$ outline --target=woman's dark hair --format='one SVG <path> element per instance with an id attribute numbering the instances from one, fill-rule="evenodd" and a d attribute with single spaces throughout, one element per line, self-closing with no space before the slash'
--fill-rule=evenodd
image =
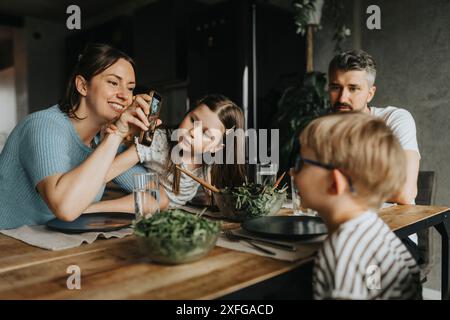
<path id="1" fill-rule="evenodd" d="M 132 58 L 123 52 L 108 45 L 96 43 L 89 43 L 79 56 L 78 61 L 71 75 L 64 95 L 59 102 L 59 108 L 71 118 L 82 120 L 75 114 L 78 108 L 81 100 L 80 95 L 76 87 L 75 80 L 78 75 L 82 76 L 86 81 L 90 81 L 95 76 L 102 72 L 118 61 L 120 59 L 124 59 L 130 63 L 135 69 L 135 64 Z"/>
<path id="2" fill-rule="evenodd" d="M 211 111 L 215 112 L 226 129 L 244 129 L 244 116 L 242 110 L 232 101 L 223 95 L 217 94 L 209 94 L 196 102 L 195 106 L 188 111 L 186 115 L 193 110 L 202 105 L 207 106 Z M 230 187 L 243 184 L 246 174 L 245 169 L 245 165 L 236 163 L 232 164 L 225 164 L 212 164 L 211 169 L 211 180 L 212 184 L 219 188 Z M 176 168 L 170 157 L 172 150 L 179 141 L 171 141 L 171 130 L 166 130 L 167 138 L 170 147 L 168 161 L 166 169 L 166 179 L 173 174 L 172 189 L 175 194 L 178 194 L 181 174 Z M 245 152 L 244 142 L 239 140 L 235 135 L 234 140 L 234 155 L 236 159 L 239 152 Z M 223 154 L 227 155 L 226 145 L 223 150 Z"/>

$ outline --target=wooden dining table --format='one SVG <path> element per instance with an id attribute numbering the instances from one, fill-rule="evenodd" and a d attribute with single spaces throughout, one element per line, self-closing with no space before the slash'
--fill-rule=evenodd
<path id="1" fill-rule="evenodd" d="M 264 284 L 303 267 L 312 261 L 312 257 L 294 262 L 288 262 L 253 254 L 216 247 L 204 258 L 192 263 L 173 266 L 154 264 L 140 252 L 133 236 L 118 239 L 98 240 L 91 244 L 85 244 L 76 248 L 59 251 L 50 251 L 34 247 L 12 238 L 0 234 L 0 299 L 175 299 L 179 300 L 192 299 L 220 299 L 226 297 L 253 298 L 241 293 L 254 286 Z M 449 231 L 448 218 L 450 207 L 399 205 L 380 210 L 379 215 L 399 237 L 404 237 L 430 227 L 436 227 L 442 237 L 442 298 L 448 298 L 449 250 Z M 80 287 L 74 289 L 67 286 L 73 265 L 80 269 Z M 231 229 L 240 225 L 226 222 L 224 226 Z M 282 209 L 279 214 L 291 214 L 290 210 Z M 288 286 L 294 287 L 299 284 L 291 281 Z"/>

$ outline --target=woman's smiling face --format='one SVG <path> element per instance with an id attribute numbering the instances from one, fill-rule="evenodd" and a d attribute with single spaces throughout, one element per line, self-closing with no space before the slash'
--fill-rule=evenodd
<path id="1" fill-rule="evenodd" d="M 85 99 L 88 109 L 96 115 L 100 120 L 107 122 L 111 121 L 118 117 L 133 101 L 133 92 L 135 85 L 135 73 L 132 65 L 124 59 L 120 59 L 102 72 L 93 77 L 86 84 L 84 93 L 80 92 Z"/>

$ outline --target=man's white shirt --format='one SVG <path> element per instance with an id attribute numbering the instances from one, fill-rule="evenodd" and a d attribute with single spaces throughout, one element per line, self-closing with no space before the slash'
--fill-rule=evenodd
<path id="1" fill-rule="evenodd" d="M 408 150 L 417 151 L 420 157 L 416 134 L 416 127 L 414 119 L 409 111 L 404 109 L 391 106 L 382 108 L 370 107 L 370 113 L 374 116 L 383 119 L 387 125 L 393 132 L 398 139 L 401 145 L 404 150 Z"/>
<path id="2" fill-rule="evenodd" d="M 394 135 L 398 138 L 400 144 L 404 150 L 416 151 L 420 159 L 420 154 L 417 141 L 416 132 L 416 127 L 414 119 L 409 111 L 405 109 L 390 106 L 382 108 L 370 107 L 370 114 L 376 117 L 383 119 L 389 128 L 393 131 Z M 417 244 L 418 240 L 417 233 L 409 236 L 410 239 Z"/>

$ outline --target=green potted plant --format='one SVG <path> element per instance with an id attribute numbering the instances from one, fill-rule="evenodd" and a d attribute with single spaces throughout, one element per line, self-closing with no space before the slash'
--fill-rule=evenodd
<path id="1" fill-rule="evenodd" d="M 345 23 L 345 13 L 344 0 L 294 0 L 293 4 L 295 12 L 294 17 L 294 22 L 297 28 L 296 32 L 303 36 L 307 35 L 307 72 L 313 71 L 312 70 L 313 36 L 314 32 L 321 29 L 321 23 L 322 15 L 326 12 L 328 17 L 333 17 L 334 21 L 334 32 L 332 40 L 335 41 L 335 51 L 338 52 L 342 50 L 341 47 L 342 43 L 351 35 L 351 30 Z"/>
<path id="2" fill-rule="evenodd" d="M 331 108 L 329 104 L 326 88 L 326 74 L 322 72 L 315 72 L 313 66 L 313 36 L 315 31 L 321 28 L 320 22 L 323 13 L 326 11 L 328 15 L 334 17 L 334 31 L 333 39 L 336 43 L 335 50 L 337 52 L 341 51 L 341 44 L 350 34 L 350 29 L 344 24 L 344 4 L 342 0 L 294 0 L 293 5 L 295 9 L 294 22 L 297 28 L 297 33 L 306 36 L 306 73 L 302 80 L 286 88 L 283 92 L 277 104 L 277 112 L 271 128 L 280 128 L 280 168 L 288 168 L 292 159 L 291 154 L 294 146 L 294 142 L 300 132 L 314 119 L 330 112 Z"/>
<path id="3" fill-rule="evenodd" d="M 299 134 L 310 122 L 316 118 L 326 114 L 331 110 L 328 100 L 328 96 L 326 90 L 326 74 L 318 72 L 310 72 L 305 75 L 302 84 L 292 86 L 286 89 L 278 103 L 278 111 L 275 119 L 276 125 L 280 130 L 280 168 L 287 168 L 291 158 L 291 153 L 293 149 L 295 140 Z"/>

